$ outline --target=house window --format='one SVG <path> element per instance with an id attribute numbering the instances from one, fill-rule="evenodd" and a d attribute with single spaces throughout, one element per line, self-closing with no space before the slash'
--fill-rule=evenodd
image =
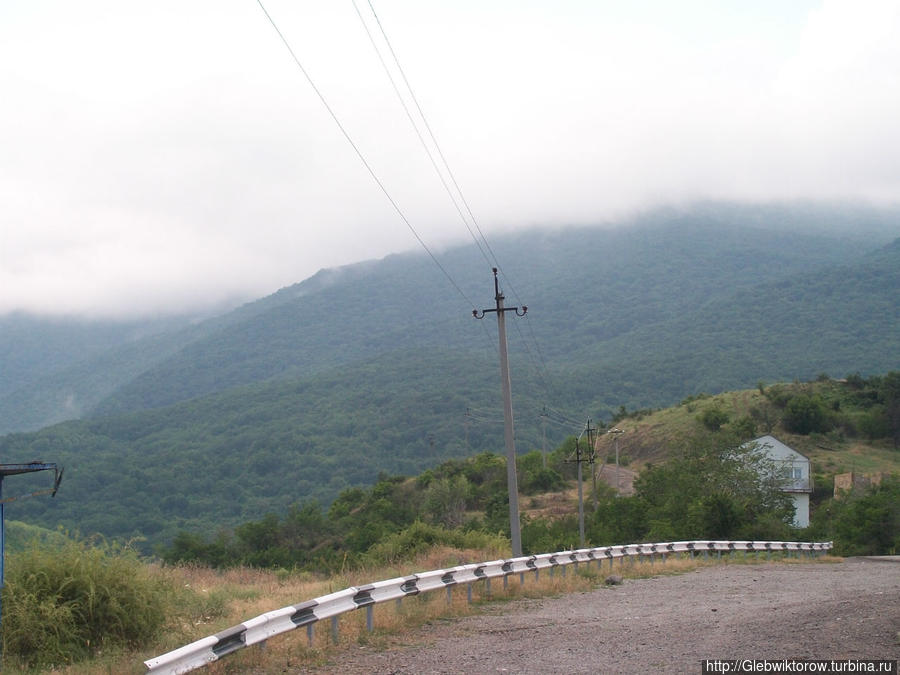
<path id="1" fill-rule="evenodd" d="M 795 480 L 800 480 L 803 478 L 802 471 L 802 467 L 791 467 L 791 478 Z"/>

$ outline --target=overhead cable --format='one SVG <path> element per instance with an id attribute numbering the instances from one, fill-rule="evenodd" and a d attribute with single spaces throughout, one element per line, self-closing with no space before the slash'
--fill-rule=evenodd
<path id="1" fill-rule="evenodd" d="M 453 278 L 441 264 L 420 236 L 379 178 L 329 104 L 303 65 L 287 40 L 263 4 L 261 0 L 256 0 L 259 6 L 296 64 L 344 137 L 351 146 L 361 162 L 401 219 L 421 246 L 459 294 L 474 309 L 475 305 L 465 294 Z"/>
<path id="2" fill-rule="evenodd" d="M 489 265 L 496 267 L 507 283 L 519 306 L 524 304 L 515 289 L 509 276 L 505 273 L 481 228 L 429 123 L 390 39 L 371 0 L 367 0 L 368 5 L 399 74 L 437 153 L 446 172 L 449 177 L 477 232 L 478 236 L 473 231 L 448 185 L 416 123 L 358 7 L 356 0 L 352 0 L 354 8 L 404 110 L 422 146 L 429 158 L 442 184 L 474 242 Z M 533 364 L 546 394 L 550 395 L 550 388 L 547 379 L 548 369 L 533 328 L 529 322 L 528 326 L 536 355 L 532 351 L 520 327 L 516 325 L 529 357 Z M 485 249 L 491 254 L 489 259 Z"/>

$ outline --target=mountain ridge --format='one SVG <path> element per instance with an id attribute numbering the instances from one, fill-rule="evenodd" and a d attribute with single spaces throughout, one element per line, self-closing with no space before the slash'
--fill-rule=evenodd
<path id="1" fill-rule="evenodd" d="M 495 329 L 491 320 L 473 320 L 469 297 L 493 306 L 492 277 L 469 247 L 446 250 L 441 258 L 461 286 L 462 298 L 424 255 L 403 254 L 336 271 L 325 271 L 226 315 L 158 339 L 169 347 L 133 357 L 140 373 L 127 380 L 121 363 L 109 371 L 82 366 L 81 376 L 109 387 L 103 400 L 82 419 L 0 437 L 0 453 L 6 462 L 40 457 L 66 465 L 66 487 L 54 499 L 18 504 L 16 518 L 125 537 L 145 536 L 159 542 L 184 526 L 214 528 L 254 518 L 309 498 L 328 503 L 347 486 L 371 484 L 380 471 L 414 474 L 441 460 L 504 447 Z M 819 375 L 874 374 L 899 369 L 900 341 L 900 241 L 777 231 L 720 221 L 685 224 L 683 212 L 678 220 L 604 232 L 579 228 L 513 235 L 492 245 L 506 268 L 502 282 L 510 304 L 528 304 L 528 316 L 508 321 L 518 449 L 541 448 L 545 420 L 548 443 L 556 443 L 587 418 L 607 419 L 622 406 L 636 410 L 670 405 L 690 395 L 751 387 L 759 381 L 809 380 Z"/>

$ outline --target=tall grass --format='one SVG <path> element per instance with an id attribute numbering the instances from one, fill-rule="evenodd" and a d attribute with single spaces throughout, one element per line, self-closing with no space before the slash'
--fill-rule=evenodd
<path id="1" fill-rule="evenodd" d="M 2 631 L 3 653 L 7 664 L 28 667 L 48 667 L 76 662 L 90 657 L 103 648 L 135 648 L 156 640 L 167 621 L 172 597 L 172 586 L 156 575 L 133 554 L 124 548 L 101 543 L 71 539 L 51 548 L 34 545 L 24 551 L 10 555 L 2 601 L 3 617 Z"/>

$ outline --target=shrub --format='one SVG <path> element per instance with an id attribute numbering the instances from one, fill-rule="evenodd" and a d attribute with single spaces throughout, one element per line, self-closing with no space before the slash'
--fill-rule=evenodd
<path id="1" fill-rule="evenodd" d="M 700 420 L 704 427 L 712 431 L 717 431 L 725 424 L 730 420 L 728 413 L 717 406 L 712 407 L 708 408 L 700 415 Z"/>
<path id="2" fill-rule="evenodd" d="M 2 639 L 4 653 L 31 667 L 45 667 L 75 662 L 90 657 L 104 647 L 139 647 L 156 638 L 165 624 L 171 594 L 168 586 L 149 571 L 132 552 L 105 544 L 97 546 L 85 541 L 69 540 L 57 549 L 34 547 L 10 557 L 6 585 L 2 590 L 3 624 Z"/>
<path id="3" fill-rule="evenodd" d="M 388 536 L 372 546 L 365 555 L 366 562 L 374 565 L 389 564 L 410 560 L 436 546 L 446 546 L 458 549 L 475 549 L 502 550 L 508 548 L 508 541 L 503 537 L 475 530 L 465 531 L 457 529 L 448 529 L 440 526 L 417 521 L 400 532 Z"/>
<path id="4" fill-rule="evenodd" d="M 900 549 L 900 481 L 888 478 L 883 483 L 862 496 L 851 498 L 845 502 L 831 504 L 832 510 L 834 534 L 837 552 L 843 555 L 896 555 Z"/>

